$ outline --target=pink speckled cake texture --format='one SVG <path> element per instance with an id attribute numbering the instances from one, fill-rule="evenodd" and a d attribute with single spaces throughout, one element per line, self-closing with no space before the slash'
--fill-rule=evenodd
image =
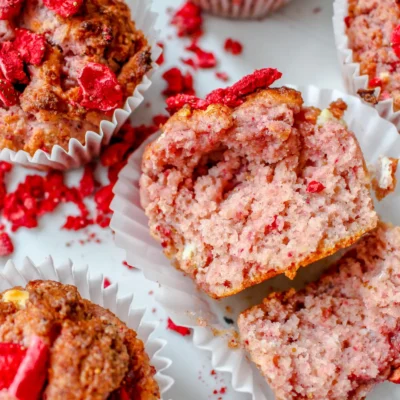
<path id="1" fill-rule="evenodd" d="M 270 295 L 262 304 L 242 313 L 238 322 L 242 342 L 274 391 L 277 399 L 282 400 L 310 399 L 317 400 L 362 400 L 375 385 L 388 379 L 395 383 L 400 383 L 400 322 L 400 263 L 400 228 L 380 224 L 378 228 L 359 241 L 319 282 L 313 283 L 297 294 L 293 289 L 288 292 Z"/>
<path id="2" fill-rule="evenodd" d="M 363 156 L 354 134 L 347 129 L 341 117 L 346 105 L 340 101 L 332 105 L 330 111 L 304 107 L 301 94 L 293 89 L 281 88 L 264 90 L 249 96 L 243 104 L 233 109 L 215 103 L 203 111 L 184 107 L 164 125 L 162 136 L 148 146 L 143 157 L 143 174 L 140 181 L 142 204 L 148 217 L 151 234 L 162 244 L 165 253 L 176 266 L 192 277 L 200 288 L 214 298 L 229 296 L 278 274 L 294 277 L 297 269 L 351 244 L 363 234 L 376 226 L 377 219 L 369 192 L 369 178 L 364 165 Z"/>

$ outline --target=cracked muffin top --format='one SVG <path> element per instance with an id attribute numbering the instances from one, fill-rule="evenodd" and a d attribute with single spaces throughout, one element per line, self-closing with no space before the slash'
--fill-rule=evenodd
<path id="1" fill-rule="evenodd" d="M 127 5 L 122 0 L 83 0 L 75 1 L 37 0 L 28 1 L 12 0 L 7 7 L 0 7 L 0 149 L 23 150 L 31 154 L 40 149 L 50 152 L 55 144 L 68 150 L 69 139 L 75 138 L 84 144 L 86 130 L 98 131 L 100 121 L 106 119 L 110 120 L 115 109 L 122 106 L 152 65 L 150 48 L 142 32 L 136 28 Z"/>
<path id="2" fill-rule="evenodd" d="M 32 281 L 25 288 L 17 287 L 6 291 L 0 294 L 0 395 L 20 400 L 53 399 L 93 399 L 116 399 L 155 400 L 160 398 L 158 386 L 154 378 L 155 370 L 149 363 L 149 358 L 145 352 L 143 342 L 136 337 L 136 333 L 128 327 L 109 311 L 82 298 L 75 287 L 51 281 Z"/>

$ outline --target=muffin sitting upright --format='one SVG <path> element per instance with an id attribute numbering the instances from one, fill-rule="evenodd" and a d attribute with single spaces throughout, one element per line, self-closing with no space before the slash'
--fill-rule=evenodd
<path id="1" fill-rule="evenodd" d="M 202 100 L 189 96 L 180 96 L 168 100 L 169 107 L 175 109 L 186 103 L 164 126 L 162 135 L 147 147 L 142 162 L 143 173 L 140 182 L 142 204 L 149 219 L 151 234 L 162 243 L 165 254 L 172 259 L 176 266 L 193 277 L 199 287 L 214 298 L 229 296 L 276 275 L 283 273 L 292 278 L 300 266 L 304 266 L 351 244 L 378 224 L 369 191 L 369 180 L 362 154 L 354 134 L 348 131 L 341 118 L 346 106 L 340 99 L 324 111 L 311 107 L 304 107 L 300 92 L 285 87 L 266 89 L 280 74 L 276 70 L 264 69 L 244 78 L 230 88 L 216 90 Z"/>
<path id="2" fill-rule="evenodd" d="M 154 378 L 155 370 L 149 363 L 149 358 L 145 352 L 143 342 L 136 337 L 136 333 L 128 327 L 109 311 L 82 298 L 75 287 L 51 281 L 32 281 L 24 288 L 13 288 L 0 294 L 0 394 L 9 395 L 7 398 L 22 400 L 56 399 L 87 400 L 116 399 L 155 400 L 160 398 L 158 386 Z"/>
<path id="3" fill-rule="evenodd" d="M 122 106 L 151 66 L 151 54 L 145 38 L 132 21 L 129 8 L 122 0 L 89 0 L 69 1 L 39 0 L 26 1 L 14 0 L 6 7 L 0 7 L 0 149 L 23 150 L 33 155 L 39 149 L 50 152 L 54 144 L 68 150 L 69 139 L 74 138 L 84 144 L 87 130 L 98 132 L 100 121 L 105 119 L 110 120 L 115 109 Z"/>

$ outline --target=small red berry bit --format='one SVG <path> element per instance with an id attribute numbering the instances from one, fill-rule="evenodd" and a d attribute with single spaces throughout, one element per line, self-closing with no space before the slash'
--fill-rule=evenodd
<path id="1" fill-rule="evenodd" d="M 28 78 L 24 70 L 24 64 L 17 51 L 14 44 L 10 42 L 4 42 L 0 44 L 0 69 L 5 78 L 11 83 L 28 83 Z"/>
<path id="2" fill-rule="evenodd" d="M 15 29 L 15 39 L 13 43 L 14 47 L 18 52 L 22 60 L 28 64 L 36 65 L 36 66 L 40 65 L 43 59 L 45 53 L 46 47 L 46 41 L 43 35 L 36 34 L 25 29 Z"/>
<path id="3" fill-rule="evenodd" d="M 110 286 L 111 286 L 111 282 L 106 276 L 103 281 L 103 287 L 106 288 Z"/>
<path id="4" fill-rule="evenodd" d="M 308 185 L 306 191 L 308 193 L 319 193 L 325 189 L 325 186 L 321 183 L 317 181 L 311 181 Z"/>
<path id="5" fill-rule="evenodd" d="M 9 388 L 13 381 L 20 365 L 26 354 L 27 349 L 18 344 L 12 343 L 0 343 L 0 391 Z"/>
<path id="6" fill-rule="evenodd" d="M 400 58 L 400 25 L 398 25 L 393 31 L 391 37 L 391 45 L 396 55 L 396 56 Z"/>
<path id="7" fill-rule="evenodd" d="M 80 181 L 78 190 L 80 195 L 84 197 L 90 196 L 94 192 L 96 183 L 94 176 L 94 168 L 93 164 L 89 164 L 84 167 L 84 172 Z"/>
<path id="8" fill-rule="evenodd" d="M 187 1 L 181 8 L 177 10 L 172 19 L 171 23 L 177 27 L 178 31 L 178 36 L 185 36 L 194 35 L 198 37 L 202 35 L 202 22 L 201 9 L 196 5 L 190 1 Z"/>
<path id="9" fill-rule="evenodd" d="M 162 51 L 159 57 L 156 61 L 156 62 L 158 65 L 162 65 L 163 64 L 165 60 L 164 51 L 165 45 L 161 42 L 157 42 L 157 44 L 161 49 Z"/>
<path id="10" fill-rule="evenodd" d="M 94 109 L 106 112 L 107 111 L 111 111 L 122 105 L 123 101 L 123 92 L 121 87 L 118 82 L 117 77 L 111 69 L 105 65 L 97 63 L 90 62 L 82 70 L 78 78 L 78 82 L 80 87 L 81 93 L 80 105 L 88 109 Z"/>
<path id="11" fill-rule="evenodd" d="M 371 88 L 382 87 L 383 82 L 382 81 L 379 77 L 375 77 L 371 79 L 370 78 L 368 86 Z"/>
<path id="12" fill-rule="evenodd" d="M 25 356 L 20 365 L 12 383 L 11 384 L 8 389 L 8 393 L 19 400 L 36 400 L 40 398 L 42 390 L 47 378 L 47 364 L 49 356 L 49 349 L 46 343 L 40 338 L 36 336 L 33 336 Z"/>
<path id="13" fill-rule="evenodd" d="M 353 19 L 353 17 L 349 16 L 347 16 L 344 18 L 344 22 L 347 28 L 349 28 Z"/>
<path id="14" fill-rule="evenodd" d="M 198 98 L 192 95 L 179 94 L 175 96 L 169 97 L 166 101 L 167 106 L 167 110 L 171 115 L 173 114 L 184 106 L 187 105 L 191 106 L 192 109 L 206 109 L 209 104 L 204 100 Z"/>
<path id="15" fill-rule="evenodd" d="M 2 76 L 2 75 L 0 71 L 0 106 L 9 107 L 11 107 L 17 104 L 18 104 L 18 93 L 14 88 L 12 84 Z"/>
<path id="16" fill-rule="evenodd" d="M 177 326 L 169 317 L 167 323 L 167 328 L 176 332 L 182 336 L 186 336 L 191 334 L 191 330 L 187 327 Z"/>
<path id="17" fill-rule="evenodd" d="M 224 45 L 224 49 L 228 52 L 232 53 L 234 55 L 239 55 L 242 53 L 243 49 L 243 45 L 238 41 L 229 38 L 225 41 Z"/>
<path id="18" fill-rule="evenodd" d="M 216 71 L 215 76 L 222 81 L 226 82 L 229 81 L 229 77 L 227 73 L 223 72 L 217 72 Z"/>
<path id="19" fill-rule="evenodd" d="M 217 63 L 215 55 L 211 52 L 207 52 L 203 50 L 197 45 L 196 41 L 194 41 L 191 45 L 185 49 L 192 52 L 196 55 L 196 59 L 195 64 L 197 67 L 202 68 L 206 69 L 216 67 Z"/>
<path id="20" fill-rule="evenodd" d="M 24 0 L 0 0 L 0 20 L 7 20 L 12 18 L 18 15 L 20 12 Z"/>
<path id="21" fill-rule="evenodd" d="M 8 256 L 12 254 L 14 250 L 14 247 L 10 237 L 6 232 L 2 232 L 1 234 L 0 232 L 0 256 L 5 257 L 3 256 Z"/>
<path id="22" fill-rule="evenodd" d="M 43 0 L 44 5 L 49 9 L 56 13 L 58 15 L 62 17 L 67 18 L 76 14 L 79 10 L 83 3 L 83 0 Z"/>
<path id="23" fill-rule="evenodd" d="M 179 94 L 183 94 L 192 95 L 195 93 L 193 87 L 193 79 L 192 75 L 188 72 L 184 75 L 177 67 L 173 67 L 165 72 L 162 77 L 167 83 L 167 88 L 163 92 L 164 95 L 169 96 L 173 96 Z"/>

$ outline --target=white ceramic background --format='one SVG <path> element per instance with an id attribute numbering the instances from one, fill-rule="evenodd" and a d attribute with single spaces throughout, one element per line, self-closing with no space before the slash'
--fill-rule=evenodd
<path id="1" fill-rule="evenodd" d="M 301 85 L 314 84 L 321 87 L 343 90 L 341 75 L 337 59 L 332 27 L 332 0 L 293 0 L 288 6 L 263 22 L 232 22 L 209 16 L 205 18 L 205 35 L 201 42 L 204 48 L 214 50 L 222 64 L 218 70 L 227 72 L 233 79 L 237 79 L 257 68 L 271 66 L 279 68 L 284 74 L 281 82 Z M 222 400 L 250 400 L 251 396 L 233 392 L 228 374 L 219 373 L 217 384 L 210 374 L 212 367 L 210 354 L 194 347 L 190 337 L 183 338 L 165 329 L 167 315 L 155 301 L 154 295 L 149 295 L 149 291 L 158 289 L 156 284 L 146 281 L 138 271 L 128 271 L 122 264 L 124 252 L 113 245 L 111 231 L 92 226 L 89 232 L 96 232 L 103 242 L 99 244 L 92 243 L 82 246 L 76 241 L 87 236 L 82 232 L 59 231 L 67 215 L 76 212 L 75 206 L 62 206 L 56 213 L 41 219 L 39 228 L 34 230 L 22 229 L 13 235 L 16 250 L 12 257 L 19 266 L 27 254 L 37 263 L 41 262 L 48 254 L 52 254 L 57 264 L 69 258 L 79 265 L 88 264 L 91 271 L 101 273 L 119 284 L 119 289 L 123 295 L 134 291 L 137 307 L 147 306 L 149 310 L 156 308 L 155 319 L 163 320 L 155 335 L 168 340 L 168 345 L 163 354 L 175 361 L 167 373 L 177 381 L 168 394 L 173 400 L 217 400 L 220 395 L 214 395 L 212 390 L 226 386 L 227 391 Z M 166 44 L 166 63 L 152 76 L 153 85 L 146 93 L 146 101 L 133 115 L 134 125 L 150 121 L 150 115 L 162 112 L 164 107 L 159 95 L 165 84 L 160 77 L 162 71 L 172 66 L 183 66 L 178 60 L 187 42 L 175 38 L 174 31 L 167 23 L 169 18 L 165 11 L 167 7 L 176 7 L 178 0 L 153 0 L 153 9 L 161 13 L 157 25 Z M 196 86 L 200 96 L 223 84 L 214 77 L 214 71 L 199 71 L 196 75 Z M 243 56 L 235 57 L 225 53 L 222 49 L 224 40 L 228 37 L 239 39 L 245 46 Z M 18 167 L 9 178 L 12 188 L 27 174 L 33 173 Z M 379 396 L 384 385 L 375 391 L 375 400 L 396 400 L 392 398 Z M 70 182 L 76 182 L 81 174 L 80 170 L 69 174 Z M 313 10 L 319 6 L 322 11 L 314 15 Z M 0 260 L 0 267 L 6 263 L 6 259 Z M 152 107 L 144 107 L 149 100 Z M 69 248 L 65 245 L 75 239 Z M 170 40 L 166 39 L 167 35 L 172 35 Z"/>

